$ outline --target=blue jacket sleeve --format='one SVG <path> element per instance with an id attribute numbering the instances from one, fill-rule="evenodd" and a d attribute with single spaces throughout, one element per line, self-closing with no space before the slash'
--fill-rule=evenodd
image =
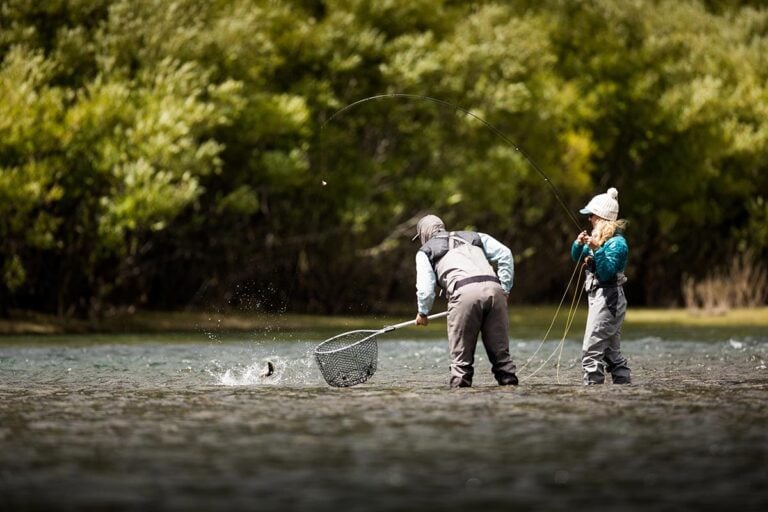
<path id="1" fill-rule="evenodd" d="M 590 252 L 589 247 L 585 244 L 579 244 L 578 242 L 574 241 L 571 248 L 571 257 L 573 261 L 579 261 L 580 257 L 582 259 L 586 257 Z"/>
<path id="2" fill-rule="evenodd" d="M 617 273 L 625 270 L 628 254 L 628 246 L 623 236 L 615 236 L 605 242 L 602 247 L 594 251 L 595 272 L 600 281 L 609 281 L 615 278 Z"/>

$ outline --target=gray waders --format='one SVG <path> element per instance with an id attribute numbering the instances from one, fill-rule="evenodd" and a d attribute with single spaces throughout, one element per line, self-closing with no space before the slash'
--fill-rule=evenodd
<path id="1" fill-rule="evenodd" d="M 510 356 L 508 334 L 508 316 L 506 296 L 498 283 L 487 281 L 467 284 L 455 289 L 451 295 L 448 304 L 447 330 L 452 360 L 450 366 L 450 387 L 467 387 L 472 386 L 474 355 L 478 338 L 480 334 L 494 375 L 500 385 L 513 385 L 519 383 L 515 373 L 516 368 Z"/>
<path id="2" fill-rule="evenodd" d="M 518 380 L 514 373 L 516 369 L 509 352 L 507 299 L 497 277 L 482 248 L 451 232 L 448 236 L 447 251 L 434 265 L 439 284 L 447 293 L 449 298 L 448 305 L 447 330 L 451 355 L 450 387 L 468 387 L 472 386 L 474 357 L 479 334 L 481 335 L 495 378 L 500 385 L 516 385 Z"/>
<path id="3" fill-rule="evenodd" d="M 621 354 L 620 347 L 621 328 L 625 317 L 627 302 L 621 284 L 614 284 L 606 286 L 600 286 L 594 276 L 588 275 L 586 283 L 589 306 L 587 324 L 582 349 L 582 365 L 584 373 L 584 384 L 602 384 L 605 380 L 605 372 L 611 373 L 613 384 L 625 384 L 630 383 L 630 371 L 625 357 Z"/>

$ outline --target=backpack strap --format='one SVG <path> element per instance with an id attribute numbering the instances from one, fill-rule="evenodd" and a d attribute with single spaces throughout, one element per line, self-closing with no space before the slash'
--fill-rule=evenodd
<path id="1" fill-rule="evenodd" d="M 450 232 L 448 236 L 449 240 L 449 250 L 453 249 L 457 247 L 457 241 L 462 243 L 463 244 L 467 244 L 468 242 L 462 238 L 458 236 L 457 237 L 455 232 Z"/>

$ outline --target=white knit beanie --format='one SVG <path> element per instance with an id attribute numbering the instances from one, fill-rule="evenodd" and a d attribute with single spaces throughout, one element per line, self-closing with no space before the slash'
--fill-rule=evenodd
<path id="1" fill-rule="evenodd" d="M 591 199 L 585 207 L 578 212 L 586 215 L 593 214 L 604 219 L 613 221 L 617 220 L 619 211 L 618 194 L 617 189 L 612 187 L 608 189 L 606 193 L 597 195 Z"/>

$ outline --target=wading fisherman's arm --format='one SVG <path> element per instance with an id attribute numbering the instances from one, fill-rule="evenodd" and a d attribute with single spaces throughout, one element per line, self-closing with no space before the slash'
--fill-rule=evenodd
<path id="1" fill-rule="evenodd" d="M 416 325 L 423 326 L 428 325 L 428 321 L 427 316 L 433 304 L 435 298 L 436 276 L 427 255 L 423 252 L 419 251 L 416 255 L 416 289 L 418 313 L 416 317 Z"/>
<path id="2" fill-rule="evenodd" d="M 506 246 L 491 236 L 484 233 L 478 233 L 486 256 L 489 261 L 497 265 L 497 275 L 505 294 L 508 294 L 513 286 L 514 274 L 514 262 L 511 250 Z"/>

